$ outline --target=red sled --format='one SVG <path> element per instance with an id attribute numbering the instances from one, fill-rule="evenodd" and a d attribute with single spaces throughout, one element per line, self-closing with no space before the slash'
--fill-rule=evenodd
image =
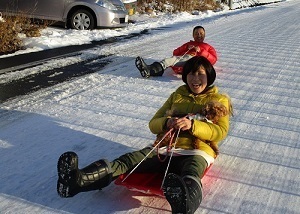
<path id="1" fill-rule="evenodd" d="M 179 66 L 171 66 L 172 70 L 177 74 L 182 74 L 183 70 L 183 67 Z"/>
<path id="2" fill-rule="evenodd" d="M 161 197 L 165 197 L 161 188 L 164 175 L 165 174 L 157 173 L 142 173 L 134 172 L 131 174 L 126 178 L 127 175 L 128 174 L 123 174 L 118 177 L 115 181 L 114 183 L 117 185 L 123 186 L 127 188 L 132 191 L 135 191 L 150 195 L 160 196 Z M 206 174 L 209 169 L 211 168 L 212 164 L 206 169 L 206 170 L 204 174 Z"/>

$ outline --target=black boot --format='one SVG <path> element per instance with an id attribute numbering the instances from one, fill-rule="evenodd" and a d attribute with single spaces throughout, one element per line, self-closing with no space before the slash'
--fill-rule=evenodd
<path id="1" fill-rule="evenodd" d="M 198 208 L 202 200 L 202 190 L 201 183 L 195 178 L 191 176 L 187 176 L 183 178 L 173 173 L 169 173 L 166 178 L 163 185 L 163 190 L 164 194 L 172 209 L 172 213 L 193 214 Z"/>
<path id="2" fill-rule="evenodd" d="M 62 154 L 59 159 L 57 165 L 58 174 L 57 189 L 58 194 L 62 197 L 72 197 L 80 192 L 83 192 L 100 189 L 107 186 L 111 183 L 112 179 L 112 175 L 110 165 L 107 160 L 99 160 L 80 170 L 78 168 L 78 157 L 76 153 L 72 152 L 67 152 Z"/>
<path id="3" fill-rule="evenodd" d="M 142 76 L 142 77 L 149 78 L 151 76 L 162 76 L 164 72 L 164 69 L 161 63 L 157 62 L 152 63 L 151 65 L 147 65 L 141 57 L 137 57 L 135 62 L 136 66 L 140 72 Z"/>
<path id="4" fill-rule="evenodd" d="M 200 181 L 200 179 L 198 179 L 192 176 L 186 176 L 182 178 L 187 188 L 188 192 L 188 204 L 187 202 L 188 212 L 186 213 L 193 213 L 197 210 L 201 203 L 202 199 L 202 185 Z"/>
<path id="5" fill-rule="evenodd" d="M 161 63 L 157 62 L 152 63 L 150 66 L 149 64 L 150 72 L 150 76 L 162 76 L 164 72 L 164 69 Z"/>

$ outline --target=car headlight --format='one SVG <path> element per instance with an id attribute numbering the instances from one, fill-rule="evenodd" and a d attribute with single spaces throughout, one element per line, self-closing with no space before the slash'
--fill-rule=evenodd
<path id="1" fill-rule="evenodd" d="M 102 7 L 106 8 L 110 10 L 113 10 L 114 11 L 119 9 L 113 4 L 109 1 L 107 0 L 97 0 L 95 3 Z"/>

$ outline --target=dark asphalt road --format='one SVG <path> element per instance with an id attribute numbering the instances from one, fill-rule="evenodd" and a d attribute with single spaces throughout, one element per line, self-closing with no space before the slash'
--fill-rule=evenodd
<path id="1" fill-rule="evenodd" d="M 95 72 L 87 63 L 92 60 L 98 59 L 99 61 L 96 68 L 103 67 L 111 62 L 104 58 L 108 56 L 98 56 L 95 58 L 79 63 L 45 71 L 16 80 L 11 81 L 0 85 L 0 104 L 14 97 L 30 93 L 37 90 L 63 82 L 72 78 Z M 100 41 L 95 41 L 90 44 L 78 45 L 64 47 L 58 48 L 37 52 L 28 53 L 5 58 L 0 58 L 0 75 L 5 73 L 23 70 L 27 68 L 38 66 L 51 59 L 56 59 L 74 55 L 79 55 L 80 51 L 97 47 L 105 44 L 114 43 L 125 39 L 129 39 L 149 33 L 147 29 L 139 33 L 116 37 Z"/>

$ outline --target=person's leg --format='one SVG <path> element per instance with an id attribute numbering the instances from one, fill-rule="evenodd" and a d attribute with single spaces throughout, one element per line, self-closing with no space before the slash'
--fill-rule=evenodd
<path id="1" fill-rule="evenodd" d="M 182 156 L 174 159 L 171 170 L 176 173 L 169 173 L 166 178 L 163 186 L 163 190 L 166 197 L 172 208 L 172 212 L 177 213 L 183 212 L 184 213 L 194 213 L 199 206 L 202 200 L 202 185 L 200 179 L 203 175 L 207 166 L 206 160 L 201 156 Z M 174 168 L 175 165 L 178 168 Z"/>
<path id="2" fill-rule="evenodd" d="M 182 171 L 181 172 L 181 176 L 187 188 L 188 194 L 187 194 L 189 199 L 187 205 L 188 209 L 191 213 L 195 212 L 198 208 L 202 200 L 202 186 L 201 179 L 204 175 L 204 173 L 208 165 L 205 159 L 201 156 L 190 156 L 183 161 Z"/>
<path id="3" fill-rule="evenodd" d="M 187 61 L 193 57 L 192 55 L 186 55 L 178 57 L 177 58 L 177 62 L 171 66 L 182 67 L 183 67 L 186 62 Z"/>
<path id="4" fill-rule="evenodd" d="M 148 65 L 144 62 L 143 58 L 139 57 L 137 57 L 135 61 L 135 64 L 137 68 L 140 72 L 142 76 L 142 77 L 149 78 L 151 76 L 162 76 L 164 72 L 164 70 L 163 65 L 159 62 L 155 62 L 149 65 Z"/>
<path id="5" fill-rule="evenodd" d="M 120 175 L 131 170 L 141 161 L 148 155 L 152 148 L 148 147 L 141 150 L 134 152 L 125 154 L 116 159 L 110 163 L 106 160 L 99 160 L 81 169 L 78 168 L 78 157 L 76 153 L 72 152 L 67 152 L 61 155 L 58 161 L 57 167 L 58 173 L 57 190 L 58 194 L 62 197 L 72 197 L 79 193 L 103 188 L 107 186 L 115 179 Z M 153 152 L 149 154 L 148 158 L 152 157 L 157 153 Z"/>
<path id="6" fill-rule="evenodd" d="M 173 57 L 166 58 L 159 62 L 162 64 L 162 65 L 165 70 L 167 68 L 174 65 L 179 62 L 180 56 L 171 56 Z"/>
<path id="7" fill-rule="evenodd" d="M 72 197 L 79 193 L 79 192 L 83 192 L 100 189 L 109 185 L 112 179 L 111 172 L 110 163 L 106 160 L 99 160 L 90 164 L 82 169 L 78 170 L 78 157 L 76 153 L 72 152 L 66 152 L 60 156 L 57 165 L 58 176 L 57 187 L 57 193 L 62 197 Z"/>
<path id="8" fill-rule="evenodd" d="M 152 158 L 156 156 L 156 152 L 154 150 L 150 153 L 149 153 L 152 149 L 152 147 L 147 147 L 145 148 L 135 152 L 127 153 L 114 160 L 110 163 L 112 171 L 112 176 L 114 181 L 118 176 L 127 172 L 129 172 L 147 156 L 147 157 L 136 170 L 141 171 L 141 169 L 149 170 L 150 168 L 154 166 Z"/>
<path id="9" fill-rule="evenodd" d="M 180 161 L 180 171 L 181 169 L 180 176 L 182 176 L 183 177 L 188 175 L 191 176 L 201 179 L 202 178 L 207 167 L 208 166 L 206 161 L 202 156 L 198 155 L 193 155 L 189 156 L 185 156 L 183 160 Z"/>
<path id="10" fill-rule="evenodd" d="M 184 55 L 186 56 L 173 56 L 164 59 L 159 62 L 154 62 L 156 63 L 160 63 L 160 64 L 164 71 L 168 67 L 176 65 L 177 66 L 183 66 L 185 62 L 186 61 L 191 58 L 193 57 L 189 55 Z M 136 58 L 140 60 L 137 60 L 142 62 L 140 67 L 147 67 L 147 65 L 150 71 L 150 66 L 154 64 L 148 65 L 146 64 L 141 57 Z"/>

